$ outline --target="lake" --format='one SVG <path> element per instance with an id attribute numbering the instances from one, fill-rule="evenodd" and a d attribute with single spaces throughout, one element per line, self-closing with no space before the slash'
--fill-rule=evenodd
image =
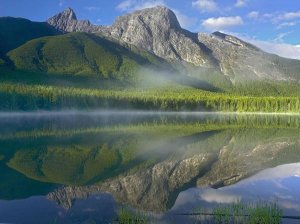
<path id="1" fill-rule="evenodd" d="M 87 112 L 65 111 L 67 112 L 0 113 L 0 223 L 116 223 L 122 214 L 130 215 L 157 223 L 212 223 L 214 218 L 209 214 L 215 207 L 236 204 L 260 204 L 265 203 L 276 204 L 284 214 L 283 223 L 298 223 L 294 216 L 300 215 L 300 115 L 201 113 L 170 113 L 127 111 L 103 111 Z"/>

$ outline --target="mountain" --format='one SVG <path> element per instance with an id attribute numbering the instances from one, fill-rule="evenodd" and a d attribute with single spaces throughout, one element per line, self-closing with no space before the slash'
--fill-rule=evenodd
<path id="1" fill-rule="evenodd" d="M 300 68 L 300 61 L 298 60 L 284 58 L 271 54 L 267 53 L 252 45 L 233 36 L 221 33 L 222 32 L 216 32 L 210 35 L 203 33 L 199 33 L 198 36 L 199 41 L 209 48 L 213 52 L 213 56 L 218 60 L 221 72 L 225 75 L 229 77 L 231 81 L 257 80 L 268 79 L 266 80 L 287 81 L 299 81 L 300 77 L 298 72 Z"/>
<path id="2" fill-rule="evenodd" d="M 51 18 L 47 20 L 47 23 L 52 26 L 56 29 L 62 32 L 101 32 L 101 31 L 103 27 L 101 26 L 96 26 L 91 24 L 89 20 L 84 20 L 78 21 L 75 13 L 72 8 L 68 8 L 63 11 L 64 12 L 59 13 Z"/>
<path id="3" fill-rule="evenodd" d="M 75 32 L 82 31 L 87 32 L 100 33 L 105 36 L 127 43 L 132 44 L 138 47 L 151 52 L 160 57 L 167 59 L 172 59 L 181 60 L 205 67 L 213 67 L 215 64 L 215 59 L 209 56 L 211 52 L 203 45 L 197 41 L 197 35 L 181 29 L 180 25 L 174 13 L 170 9 L 158 6 L 160 7 L 151 8 L 137 11 L 131 14 L 124 15 L 116 19 L 112 26 L 108 27 L 91 25 L 91 23 L 87 21 L 78 21 L 73 10 L 69 9 L 69 8 L 48 20 L 47 22 L 54 27 L 65 32 Z"/>
<path id="4" fill-rule="evenodd" d="M 52 37 L 45 37 L 32 40 L 18 48 L 9 52 L 7 55 L 14 64 L 17 69 L 44 72 L 52 74 L 71 74 L 83 76 L 92 76 L 104 78 L 113 78 L 120 79 L 129 78 L 139 66 L 150 64 L 146 51 L 143 55 L 134 52 L 134 49 L 131 50 L 116 43 L 101 37 L 86 33 L 71 33 Z M 155 57 L 151 57 L 152 62 L 155 61 Z"/>
<path id="5" fill-rule="evenodd" d="M 77 20 L 75 13 L 69 8 L 46 21 L 54 27 L 65 32 L 76 32 L 81 31 L 100 34 L 108 38 L 112 38 L 116 40 L 134 45 L 139 48 L 152 52 L 157 56 L 170 61 L 175 61 L 189 63 L 199 68 L 213 68 L 218 70 L 233 83 L 245 80 L 258 80 L 297 81 L 300 79 L 298 72 L 300 66 L 300 62 L 296 60 L 287 59 L 264 52 L 258 48 L 233 36 L 217 32 L 212 34 L 200 33 L 195 33 L 182 29 L 174 13 L 169 8 L 158 6 L 157 7 L 140 10 L 118 17 L 114 23 L 110 26 L 97 26 L 93 25 L 88 21 L 81 21 Z"/>
<path id="6" fill-rule="evenodd" d="M 0 57 L 6 54 L 7 52 L 20 46 L 28 41 L 39 37 L 57 35 L 61 33 L 48 24 L 44 22 L 33 22 L 29 20 L 21 18 L 3 17 L 0 20 Z"/>

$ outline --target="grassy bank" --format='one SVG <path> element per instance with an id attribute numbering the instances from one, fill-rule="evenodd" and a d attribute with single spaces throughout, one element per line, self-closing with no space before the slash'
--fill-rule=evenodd
<path id="1" fill-rule="evenodd" d="M 221 205 L 213 208 L 211 212 L 200 211 L 192 214 L 192 216 L 196 217 L 200 220 L 205 223 L 228 224 L 232 223 L 237 224 L 278 224 L 282 222 L 283 214 L 282 210 L 279 207 L 277 203 L 258 202 L 258 203 L 249 204 L 241 203 L 236 203 L 225 205 Z M 191 215 L 189 214 L 183 214 L 186 215 Z"/>
<path id="2" fill-rule="evenodd" d="M 282 211 L 276 203 L 270 203 L 262 202 L 264 203 L 250 204 L 235 203 L 222 206 L 218 206 L 214 208 L 209 212 L 203 211 L 192 213 L 176 214 L 179 216 L 185 216 L 190 219 L 190 223 L 196 223 L 219 224 L 260 224 L 280 224 L 282 221 Z M 135 223 L 138 224 L 155 223 L 155 218 L 151 217 L 149 214 L 131 210 L 127 208 L 121 208 L 117 213 L 116 221 L 113 223 L 131 224 Z M 165 223 L 172 223 L 174 220 L 166 220 Z"/>

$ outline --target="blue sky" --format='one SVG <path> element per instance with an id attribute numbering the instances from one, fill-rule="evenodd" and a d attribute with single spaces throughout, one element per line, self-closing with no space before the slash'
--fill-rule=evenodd
<path id="1" fill-rule="evenodd" d="M 163 5 L 172 9 L 176 14 L 182 26 L 187 29 L 196 32 L 211 32 L 218 30 L 232 34 L 257 45 L 265 50 L 279 54 L 283 56 L 295 58 L 300 58 L 300 1 L 296 0 L 83 0 L 0 0 L 0 16 L 24 17 L 34 21 L 44 21 L 48 18 L 67 7 L 73 8 L 77 15 L 78 19 L 89 19 L 93 24 L 109 25 L 113 23 L 114 19 L 118 16 L 128 12 L 157 5 Z"/>

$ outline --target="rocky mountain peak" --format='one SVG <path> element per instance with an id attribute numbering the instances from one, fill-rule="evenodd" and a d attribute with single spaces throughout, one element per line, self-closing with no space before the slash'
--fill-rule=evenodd
<path id="1" fill-rule="evenodd" d="M 197 65 L 207 67 L 211 67 L 214 62 L 210 56 L 206 57 L 206 48 L 198 42 L 197 35 L 182 29 L 174 12 L 166 7 L 159 6 L 140 10 L 118 17 L 110 28 L 109 35 L 113 38 L 149 51 L 162 58 L 173 60 L 182 60 Z"/>
<path id="2" fill-rule="evenodd" d="M 77 18 L 75 12 L 70 8 L 66 8 L 65 10 L 52 17 L 47 20 L 47 23 L 59 30 L 62 31 L 68 32 L 72 32 L 74 30 L 70 30 L 69 27 L 73 25 L 77 22 Z"/>
<path id="3" fill-rule="evenodd" d="M 47 23 L 59 30 L 65 32 L 96 32 L 98 31 L 98 27 L 93 25 L 87 20 L 77 20 L 76 14 L 75 14 L 74 10 L 70 8 L 66 8 L 65 10 L 52 17 L 47 20 Z"/>
<path id="4" fill-rule="evenodd" d="M 107 27 L 94 25 L 86 20 L 77 20 L 74 11 L 69 8 L 51 18 L 46 22 L 60 31 L 69 32 L 80 32 L 97 33 L 107 37 L 115 39 L 118 41 L 134 45 L 139 48 L 149 51 L 162 58 L 173 60 L 180 60 L 200 66 L 209 67 L 215 66 L 215 60 L 209 56 L 206 55 L 208 50 L 205 46 L 198 42 L 197 35 L 183 29 L 182 29 L 174 12 L 166 7 L 160 6 L 153 7 L 135 11 L 119 17 L 115 21 L 112 26 Z"/>
<path id="5" fill-rule="evenodd" d="M 236 83 L 236 80 L 255 79 L 259 79 L 263 78 L 277 80 L 282 80 L 283 75 L 281 70 L 273 66 L 276 61 L 273 56 L 265 53 L 255 46 L 240 39 L 234 36 L 219 32 L 215 32 L 211 34 L 201 33 L 193 33 L 187 30 L 182 29 L 174 12 L 166 7 L 160 6 L 155 7 L 138 10 L 119 17 L 116 20 L 111 26 L 99 26 L 91 24 L 88 20 L 77 20 L 76 16 L 73 10 L 69 8 L 51 18 L 47 21 L 50 25 L 63 32 L 83 32 L 99 34 L 110 39 L 114 39 L 119 42 L 129 44 L 150 52 L 157 56 L 167 60 L 188 63 L 207 69 L 213 69 L 225 75 L 226 79 Z"/>
<path id="6" fill-rule="evenodd" d="M 230 35 L 217 31 L 217 32 L 212 33 L 212 35 L 218 38 L 222 39 L 222 40 L 237 46 L 242 47 L 246 47 L 253 50 L 259 50 L 258 48 L 253 45 L 250 44 L 234 36 Z"/>
<path id="7" fill-rule="evenodd" d="M 156 6 L 156 7 L 139 10 L 132 13 L 121 16 L 117 18 L 112 27 L 116 27 L 130 23 L 134 22 L 132 21 L 137 21 L 141 23 L 142 25 L 151 27 L 152 28 L 156 27 L 156 28 L 160 27 L 166 29 L 164 30 L 175 29 L 179 29 L 181 28 L 176 16 L 174 12 L 171 10 L 165 7 L 161 6 Z"/>
<path id="8" fill-rule="evenodd" d="M 66 18 L 70 20 L 77 20 L 76 14 L 75 13 L 73 9 L 68 7 L 69 8 L 67 8 L 62 12 L 60 14 L 61 16 Z"/>
<path id="9" fill-rule="evenodd" d="M 47 21 L 51 26 L 51 24 L 62 23 L 66 24 L 75 20 L 76 22 L 77 18 L 76 15 L 73 9 L 69 8 L 66 8 L 65 10 L 52 17 L 47 20 Z"/>

